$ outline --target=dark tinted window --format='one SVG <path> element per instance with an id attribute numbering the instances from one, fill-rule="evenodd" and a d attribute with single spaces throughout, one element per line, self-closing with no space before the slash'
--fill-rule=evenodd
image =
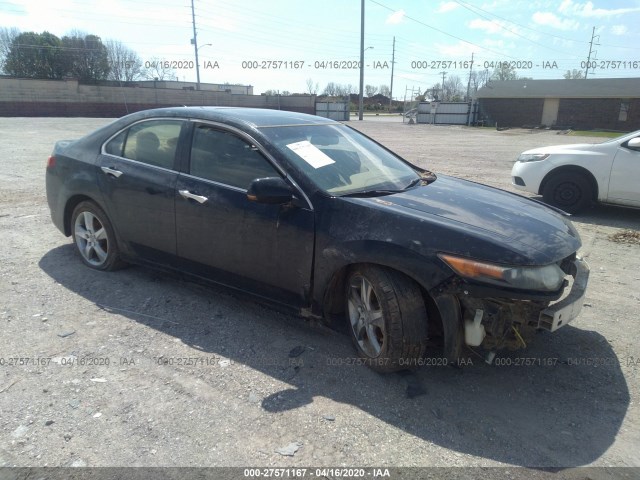
<path id="1" fill-rule="evenodd" d="M 110 141 L 104 149 L 109 153 L 119 155 L 151 165 L 163 167 L 169 169 L 173 169 L 176 150 L 179 137 L 183 122 L 174 120 L 153 120 L 134 125 L 127 130 Z M 118 142 L 125 143 L 123 147 L 118 145 Z"/>
<path id="2" fill-rule="evenodd" d="M 278 176 L 277 171 L 258 150 L 255 146 L 232 134 L 207 126 L 200 126 L 195 129 L 192 147 L 190 165 L 190 174 L 195 176 L 244 189 L 248 188 L 252 180 L 258 178 Z"/>

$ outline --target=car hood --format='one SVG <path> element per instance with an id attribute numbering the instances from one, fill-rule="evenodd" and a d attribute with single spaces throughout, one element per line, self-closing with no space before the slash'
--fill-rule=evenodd
<path id="1" fill-rule="evenodd" d="M 523 152 L 523 154 L 533 154 L 537 153 L 552 154 L 573 154 L 577 155 L 592 154 L 603 154 L 610 148 L 616 148 L 617 144 L 600 144 L 596 143 L 594 144 L 578 144 L 558 145 L 535 148 Z"/>
<path id="2" fill-rule="evenodd" d="M 581 245 L 580 238 L 576 230 L 566 216 L 536 201 L 511 193 L 484 185 L 439 174 L 438 179 L 433 183 L 396 194 L 362 200 L 393 209 L 397 212 L 444 221 L 458 230 L 504 245 L 509 245 L 511 250 L 519 251 L 530 258 L 535 257 L 537 261 L 554 262 L 575 252 Z M 525 253 L 533 251 L 538 253 L 533 255 Z M 485 258 L 490 259 L 488 253 Z"/>

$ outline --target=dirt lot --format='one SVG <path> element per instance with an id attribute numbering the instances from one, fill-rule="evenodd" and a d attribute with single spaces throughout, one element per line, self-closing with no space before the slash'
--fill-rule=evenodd
<path id="1" fill-rule="evenodd" d="M 540 334 L 527 351 L 500 354 L 492 367 L 470 353 L 472 364 L 462 369 L 428 365 L 411 374 L 379 375 L 362 366 L 346 365 L 354 354 L 348 336 L 314 327 L 298 317 L 222 288 L 200 286 L 185 280 L 137 267 L 113 273 L 98 273 L 83 266 L 69 241 L 51 224 L 44 189 L 44 166 L 55 140 L 78 137 L 108 121 L 104 119 L 0 118 L 0 339 L 0 466 L 359 466 L 366 467 L 461 466 L 573 467 L 584 466 L 640 467 L 639 369 L 640 245 L 613 234 L 640 230 L 640 211 L 600 206 L 574 219 L 583 239 L 583 252 L 593 270 L 583 312 L 575 322 L 554 334 Z M 422 167 L 509 189 L 511 164 L 520 151 L 537 146 L 598 140 L 522 130 L 502 131 L 364 121 L 354 125 Z"/>

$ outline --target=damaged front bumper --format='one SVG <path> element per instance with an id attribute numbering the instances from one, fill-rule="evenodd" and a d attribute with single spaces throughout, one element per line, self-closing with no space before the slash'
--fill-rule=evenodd
<path id="1" fill-rule="evenodd" d="M 475 295 L 457 295 L 462 309 L 462 321 L 465 343 L 470 346 L 480 346 L 490 350 L 503 348 L 516 349 L 526 347 L 529 340 L 534 336 L 536 331 L 543 330 L 553 332 L 568 324 L 577 317 L 582 308 L 589 276 L 589 266 L 583 259 L 573 258 L 567 272 L 573 279 L 570 290 L 554 303 L 547 301 L 522 298 L 516 299 L 497 296 L 480 297 Z"/>
<path id="2" fill-rule="evenodd" d="M 578 316 L 582 308 L 587 286 L 590 271 L 587 262 L 583 259 L 576 259 L 573 263 L 571 275 L 574 279 L 570 293 L 564 298 L 550 306 L 541 312 L 539 317 L 538 328 L 548 330 L 553 332 L 569 323 Z"/>

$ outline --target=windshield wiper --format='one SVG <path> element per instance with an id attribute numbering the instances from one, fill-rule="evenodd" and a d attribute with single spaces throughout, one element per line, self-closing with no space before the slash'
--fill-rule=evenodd
<path id="1" fill-rule="evenodd" d="M 340 197 L 372 197 L 376 196 L 389 195 L 397 193 L 400 193 L 404 191 L 404 189 L 400 189 L 396 190 L 368 190 L 358 191 L 340 195 Z"/>
<path id="2" fill-rule="evenodd" d="M 412 187 L 423 181 L 423 180 L 422 176 L 411 181 L 404 189 L 405 190 L 407 190 Z"/>
<path id="3" fill-rule="evenodd" d="M 421 182 L 427 183 L 426 179 L 421 176 L 421 177 L 412 180 L 408 185 L 401 189 L 379 189 L 358 191 L 345 194 L 339 196 L 344 197 L 371 197 L 376 196 L 389 195 L 403 192 L 415 186 Z"/>

